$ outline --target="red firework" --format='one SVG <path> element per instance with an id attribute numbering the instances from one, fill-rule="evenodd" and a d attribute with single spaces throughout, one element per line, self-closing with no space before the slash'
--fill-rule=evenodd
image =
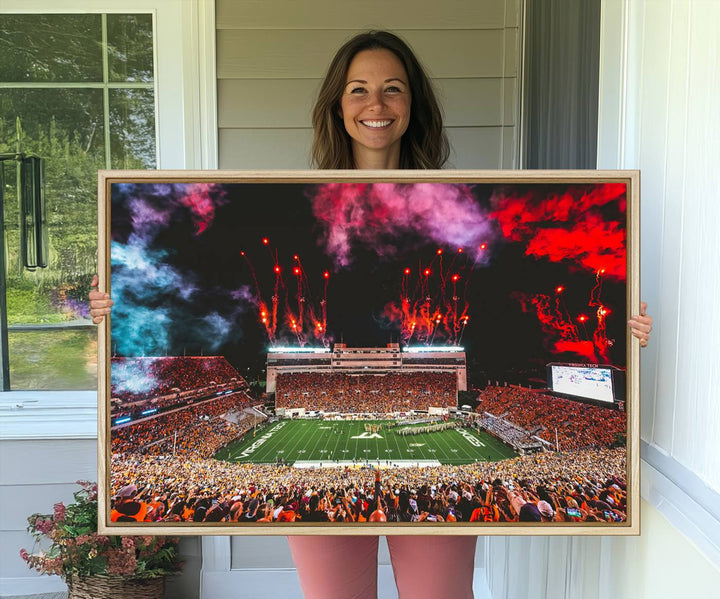
<path id="1" fill-rule="evenodd" d="M 470 278 L 462 274 L 473 267 L 463 258 L 464 254 L 461 247 L 454 253 L 450 266 L 446 267 L 443 263 L 444 248 L 438 248 L 425 266 L 420 259 L 415 278 L 411 268 L 405 267 L 402 272 L 399 303 L 392 302 L 386 305 L 383 314 L 387 321 L 397 324 L 400 328 L 401 340 L 403 344 L 417 343 L 421 344 L 444 343 L 457 345 L 461 339 L 468 321 L 467 285 Z M 462 286 L 462 292 L 457 288 Z"/>
<path id="2" fill-rule="evenodd" d="M 329 343 L 327 336 L 327 297 L 330 272 L 326 270 L 322 272 L 323 296 L 321 301 L 316 301 L 311 291 L 311 286 L 298 254 L 291 256 L 294 263 L 291 270 L 296 282 L 296 290 L 292 298 L 289 293 L 283 277 L 283 270 L 277 252 L 273 250 L 269 238 L 263 237 L 260 242 L 267 248 L 272 264 L 272 271 L 274 275 L 273 291 L 270 297 L 271 308 L 268 309 L 268 302 L 264 299 L 265 295 L 259 283 L 254 266 L 250 261 L 245 250 L 240 252 L 250 271 L 253 280 L 258 310 L 258 319 L 267 333 L 269 342 L 273 345 L 291 336 L 301 347 L 316 340 L 325 346 Z"/>
<path id="3" fill-rule="evenodd" d="M 602 277 L 606 270 L 601 267 L 596 273 L 596 283 L 591 291 L 591 295 L 588 306 L 596 309 L 597 326 L 593 336 L 593 340 L 601 355 L 606 356 L 609 348 L 611 344 L 607 338 L 606 319 L 610 311 L 608 307 L 603 304 L 600 297 L 602 289 Z"/>
<path id="4" fill-rule="evenodd" d="M 524 311 L 530 311 L 532 306 L 544 331 L 552 341 L 552 350 L 557 353 L 571 352 L 584 357 L 593 362 L 609 361 L 609 350 L 613 342 L 607 339 L 606 320 L 611 311 L 600 299 L 600 293 L 602 289 L 602 271 L 597 271 L 596 276 L 596 283 L 592 289 L 588 305 L 595 309 L 597 324 L 590 339 L 588 334 L 587 325 L 591 319 L 585 314 L 580 314 L 572 319 L 564 303 L 563 296 L 567 288 L 563 285 L 556 286 L 554 297 L 542 294 L 527 296 L 520 294 L 516 294 L 522 305 Z M 578 322 L 584 334 L 581 339 L 575 320 Z"/>

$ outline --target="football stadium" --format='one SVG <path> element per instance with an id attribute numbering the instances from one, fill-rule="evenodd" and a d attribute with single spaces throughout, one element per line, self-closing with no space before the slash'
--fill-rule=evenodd
<path id="1" fill-rule="evenodd" d="M 623 522 L 625 447 L 613 448 L 625 430 L 624 412 L 591 397 L 573 398 L 517 386 L 489 385 L 479 393 L 476 410 L 458 409 L 456 388 L 465 368 L 446 366 L 459 352 L 441 353 L 434 373 L 431 358 L 423 357 L 424 366 L 386 371 L 382 353 L 363 350 L 363 375 L 344 360 L 297 359 L 292 352 L 267 354 L 275 390 L 273 406 L 253 401 L 246 382 L 223 357 L 197 357 L 114 359 L 117 372 L 129 368 L 163 384 L 148 394 L 127 394 L 112 399 L 112 476 L 115 495 L 112 516 L 117 522 L 142 521 L 198 522 L 391 521 L 509 522 L 520 521 Z M 572 375 L 579 389 L 613 381 L 598 369 L 553 364 L 548 370 L 564 369 L 556 377 L 563 392 L 572 391 L 566 379 Z M 393 349 L 402 363 L 400 348 Z M 349 351 L 342 345 L 335 353 Z"/>
<path id="2" fill-rule="evenodd" d="M 512 522 L 621 523 L 627 520 L 625 335 L 624 306 L 624 248 L 597 248 L 598 238 L 585 248 L 567 249 L 565 236 L 561 250 L 543 254 L 559 229 L 551 215 L 560 209 L 566 230 L 584 229 L 585 212 L 567 212 L 575 204 L 599 207 L 596 216 L 620 232 L 625 187 L 599 184 L 548 187 L 546 196 L 507 186 L 276 184 L 269 202 L 267 185 L 122 184 L 113 189 L 111 380 L 107 399 L 111 516 L 113 522 L 227 523 Z M 527 219 L 537 218 L 536 227 L 555 224 L 533 243 Z M 411 212 L 430 198 L 437 210 Z M 519 213 L 524 220 L 519 234 L 515 229 Z"/>

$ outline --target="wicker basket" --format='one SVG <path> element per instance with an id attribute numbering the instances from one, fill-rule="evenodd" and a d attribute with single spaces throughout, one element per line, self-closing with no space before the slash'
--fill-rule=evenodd
<path id="1" fill-rule="evenodd" d="M 146 579 L 130 579 L 119 576 L 91 576 L 84 578 L 77 578 L 68 583 L 68 599 L 164 599 L 165 577 Z"/>

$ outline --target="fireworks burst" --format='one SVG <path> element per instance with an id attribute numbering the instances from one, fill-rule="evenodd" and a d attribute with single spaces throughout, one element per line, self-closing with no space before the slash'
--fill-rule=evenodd
<path id="1" fill-rule="evenodd" d="M 461 341 L 469 320 L 468 287 L 473 268 L 479 260 L 464 248 L 458 248 L 449 265 L 445 266 L 443 261 L 444 249 L 438 248 L 431 259 L 425 265 L 420 257 L 416 268 L 406 267 L 402 270 L 401 280 L 398 288 L 400 292 L 399 301 L 388 302 L 383 311 L 383 316 L 386 321 L 399 327 L 402 344 L 429 344 L 445 343 L 457 346 Z M 488 244 L 483 244 L 485 250 Z"/>
<path id="2" fill-rule="evenodd" d="M 302 263 L 300 256 L 295 253 L 292 257 L 292 266 L 286 269 L 282 266 L 277 250 L 274 250 L 269 237 L 262 237 L 261 244 L 266 247 L 271 261 L 272 283 L 273 292 L 268 299 L 258 278 L 256 269 L 245 250 L 240 251 L 254 284 L 255 295 L 254 300 L 258 310 L 258 320 L 265 330 L 270 344 L 274 345 L 284 340 L 291 340 L 302 347 L 315 342 L 327 347 L 332 340 L 327 334 L 327 299 L 330 271 L 325 269 L 319 277 L 322 281 L 322 300 L 317 300 L 313 292 L 315 281 L 315 274 L 308 275 Z M 287 285 L 283 275 L 287 270 L 295 280 L 294 286 Z"/>

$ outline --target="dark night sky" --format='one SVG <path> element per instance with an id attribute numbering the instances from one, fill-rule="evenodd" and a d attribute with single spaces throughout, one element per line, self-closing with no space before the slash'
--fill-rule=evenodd
<path id="1" fill-rule="evenodd" d="M 314 218 L 305 184 L 230 184 L 208 227 L 200 235 L 188 209 L 174 209 L 163 215 L 170 219 L 146 235 L 143 249 L 151 253 L 160 247 L 169 250 L 159 259 L 179 275 L 172 284 L 147 283 L 152 273 L 119 267 L 113 253 L 113 294 L 114 298 L 113 349 L 119 355 L 147 355 L 161 352 L 128 341 L 120 320 L 141 321 L 140 308 L 166 309 L 171 316 L 163 327 L 167 339 L 162 343 L 168 355 L 223 355 L 245 375 L 263 367 L 269 340 L 258 319 L 258 309 L 230 292 L 245 286 L 254 296 L 256 292 L 248 261 L 254 268 L 264 301 L 269 304 L 275 279 L 269 248 L 276 253 L 293 307 L 296 288 L 293 255 L 298 254 L 311 287 L 309 300 L 318 306 L 323 295 L 323 271 L 330 271 L 328 290 L 328 331 L 335 341 L 342 339 L 350 346 L 375 346 L 398 340 L 399 330 L 380 317 L 386 303 L 399 300 L 404 267 L 413 268 L 411 281 L 418 280 L 418 271 L 433 261 L 437 273 L 437 249 L 442 247 L 445 270 L 453 257 L 465 267 L 462 276 L 467 289 L 470 319 L 461 342 L 468 354 L 470 379 L 527 371 L 544 378 L 544 365 L 550 361 L 587 361 L 574 354 L 554 354 L 550 349 L 554 336 L 544 333 L 535 311 L 524 312 L 517 294 L 554 296 L 557 285 L 564 285 L 563 306 L 572 315 L 594 313 L 587 305 L 596 273 L 561 262 L 525 255 L 525 243 L 508 240 L 494 224 L 495 237 L 488 239 L 489 264 L 469 270 L 467 255 L 458 257 L 456 248 L 423 239 L 422 231 L 381 238 L 383 246 L 391 246 L 395 256 L 379 259 L 374 247 L 353 247 L 353 264 L 340 270 L 317 242 L 323 231 Z M 615 341 L 610 353 L 611 364 L 625 365 L 625 282 L 603 281 L 602 302 L 612 310 L 607 322 L 607 337 Z M 139 194 L 136 187 L 131 193 L 113 195 L 112 226 L 114 242 L 127 243 L 134 229 L 136 237 L 140 227 L 131 223 L 127 200 L 139 195 L 156 208 L 163 205 L 162 194 Z M 213 312 L 232 324 L 224 327 L 225 338 L 193 323 Z M 472 193 L 484 211 L 489 212 L 490 185 L 475 186 Z M 190 281 L 196 291 L 185 299 L 179 289 Z M 221 345 L 211 349 L 210 337 Z M 155 329 L 145 327 L 144 339 Z M 263 236 L 271 241 L 267 246 L 262 243 Z"/>

